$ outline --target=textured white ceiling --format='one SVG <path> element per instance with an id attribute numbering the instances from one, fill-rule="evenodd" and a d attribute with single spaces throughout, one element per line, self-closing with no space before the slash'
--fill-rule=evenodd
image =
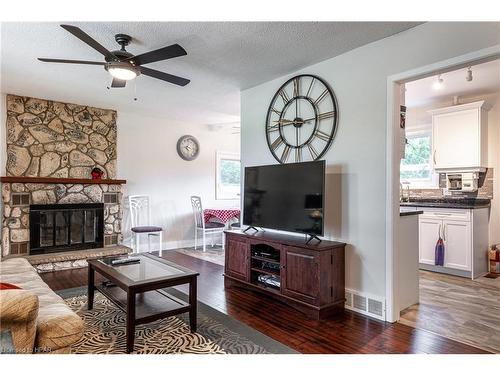
<path id="1" fill-rule="evenodd" d="M 419 23 L 399 22 L 392 23 L 386 22 L 241 22 L 109 22 L 60 22 L 78 26 L 110 50 L 118 49 L 113 36 L 118 33 L 125 33 L 133 36 L 133 43 L 126 48 L 130 53 L 137 54 L 175 43 L 182 45 L 188 52 L 187 56 L 148 65 L 149 67 L 191 79 L 191 83 L 183 88 L 144 76 L 139 77 L 125 89 L 106 89 L 110 82 L 109 74 L 100 66 L 68 65 L 37 62 L 36 57 L 64 58 L 102 61 L 102 56 L 60 27 L 58 23 L 2 23 L 1 38 L 1 54 L 2 92 L 33 96 L 110 108 L 140 112 L 180 121 L 206 124 L 239 121 L 239 90 L 253 86 L 413 27 Z"/>

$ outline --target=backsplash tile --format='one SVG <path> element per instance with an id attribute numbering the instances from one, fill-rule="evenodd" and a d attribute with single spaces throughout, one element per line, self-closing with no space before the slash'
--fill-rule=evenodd
<path id="1" fill-rule="evenodd" d="M 486 172 L 481 175 L 479 182 L 479 188 L 477 192 L 452 192 L 451 197 L 478 198 L 482 198 L 493 199 L 493 189 L 494 173 L 493 168 L 488 168 Z M 443 193 L 443 189 L 438 188 L 434 189 L 410 189 L 410 197 L 420 199 L 438 199 L 444 197 Z M 446 195 L 449 197 L 451 195 Z"/>

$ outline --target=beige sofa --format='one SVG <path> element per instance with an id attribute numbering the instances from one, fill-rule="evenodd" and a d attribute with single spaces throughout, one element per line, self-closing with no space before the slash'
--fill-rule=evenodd
<path id="1" fill-rule="evenodd" d="M 83 334 L 83 320 L 67 306 L 61 297 L 54 293 L 42 280 L 36 271 L 25 258 L 14 258 L 0 262 L 0 281 L 17 285 L 23 289 L 0 290 L 0 330 L 10 329 L 16 353 L 68 353 L 72 344 L 79 340 Z"/>

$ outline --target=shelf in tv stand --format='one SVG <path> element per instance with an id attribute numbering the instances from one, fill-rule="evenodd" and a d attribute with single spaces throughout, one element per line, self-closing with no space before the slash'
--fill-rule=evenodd
<path id="1" fill-rule="evenodd" d="M 280 287 L 268 285 L 261 282 L 255 281 L 253 282 L 252 282 L 249 284 L 259 289 L 273 293 L 277 295 L 279 295 L 281 294 Z"/>
<path id="2" fill-rule="evenodd" d="M 260 256 L 254 255 L 252 255 L 251 258 L 252 259 L 258 260 L 274 264 L 280 264 L 280 260 L 273 259 Z"/>
<path id="3" fill-rule="evenodd" d="M 280 272 L 279 270 L 273 271 L 259 268 L 253 267 L 252 266 L 251 271 L 267 275 L 274 276 L 280 276 Z"/>

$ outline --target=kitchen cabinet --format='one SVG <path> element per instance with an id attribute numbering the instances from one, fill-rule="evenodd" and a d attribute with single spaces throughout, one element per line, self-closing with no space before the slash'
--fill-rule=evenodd
<path id="1" fill-rule="evenodd" d="M 476 102 L 437 109 L 429 111 L 432 116 L 432 150 L 433 166 L 436 171 L 464 171 L 469 170 L 484 171 L 487 166 L 487 134 L 488 130 L 487 123 L 487 109 L 484 101 Z"/>
<path id="2" fill-rule="evenodd" d="M 435 261 L 435 246 L 440 235 L 443 223 L 441 219 L 436 219 L 424 217 L 424 218 L 421 217 L 419 221 L 419 263 L 434 265 Z"/>
<path id="3" fill-rule="evenodd" d="M 488 226 L 489 208 L 473 209 L 449 209 L 425 208 L 423 213 L 419 218 L 419 264 L 421 269 L 467 277 L 476 278 L 487 273 L 488 234 Z M 435 247 L 439 236 L 443 239 L 445 248 L 444 255 L 444 266 L 435 266 Z"/>
<path id="4" fill-rule="evenodd" d="M 445 244 L 445 258 L 444 267 L 467 271 L 471 271 L 471 256 L 472 252 L 471 233 L 471 222 L 464 222 L 447 220 L 443 220 L 443 237 Z"/>

